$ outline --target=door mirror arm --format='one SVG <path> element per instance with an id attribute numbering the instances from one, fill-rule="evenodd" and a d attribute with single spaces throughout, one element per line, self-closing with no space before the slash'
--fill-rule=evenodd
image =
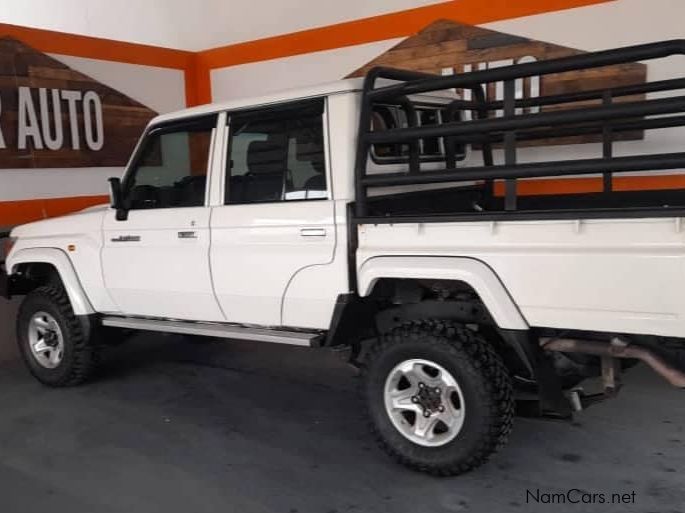
<path id="1" fill-rule="evenodd" d="M 115 217 L 117 221 L 125 221 L 128 217 L 128 210 L 124 205 L 121 179 L 117 177 L 113 177 L 108 179 L 110 186 L 111 206 L 116 212 Z"/>

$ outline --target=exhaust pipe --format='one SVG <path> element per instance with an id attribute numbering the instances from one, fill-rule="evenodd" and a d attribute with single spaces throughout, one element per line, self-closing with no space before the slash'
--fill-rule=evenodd
<path id="1" fill-rule="evenodd" d="M 540 346 L 547 351 L 554 351 L 566 353 L 580 353 L 604 357 L 640 360 L 665 379 L 672 385 L 679 388 L 685 388 L 685 372 L 675 367 L 650 349 L 644 347 L 632 345 L 618 338 L 614 338 L 609 342 L 560 338 L 540 338 Z"/>

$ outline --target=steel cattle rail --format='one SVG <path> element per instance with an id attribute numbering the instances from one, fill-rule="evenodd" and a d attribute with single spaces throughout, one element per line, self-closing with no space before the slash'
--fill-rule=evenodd
<path id="1" fill-rule="evenodd" d="M 422 216 L 369 215 L 369 188 L 484 180 L 492 187 L 493 180 L 505 180 L 505 191 L 503 217 L 509 217 L 517 211 L 517 178 L 602 174 L 605 194 L 612 193 L 612 173 L 630 171 L 685 170 L 685 152 L 614 157 L 613 145 L 617 134 L 685 126 L 685 95 L 633 100 L 625 97 L 639 96 L 651 93 L 667 93 L 685 89 L 685 77 L 610 88 L 526 98 L 516 98 L 516 81 L 553 74 L 658 59 L 685 54 L 685 40 L 672 40 L 461 74 L 444 76 L 390 68 L 376 67 L 369 72 L 364 82 L 355 170 L 355 222 L 416 222 Z M 393 103 L 406 109 L 411 95 L 441 91 L 450 89 L 472 90 L 473 100 L 458 99 L 449 104 L 447 122 L 421 127 L 412 122 L 408 127 L 374 131 L 371 120 L 375 105 Z M 517 164 L 517 142 L 570 137 L 585 135 L 601 136 L 603 152 L 602 158 Z M 368 175 L 367 170 L 370 150 L 373 144 L 408 144 L 411 154 L 407 172 Z M 446 152 L 444 170 L 422 171 L 417 155 L 419 139 L 444 137 Z M 456 143 L 479 145 L 484 165 L 476 167 L 457 167 L 455 153 Z M 489 101 L 485 98 L 484 87 L 494 82 L 503 82 L 504 100 Z M 503 144 L 504 165 L 494 165 L 492 144 Z M 542 107 L 571 105 L 578 102 L 586 102 L 580 107 L 544 111 Z M 452 215 L 428 216 L 431 220 L 456 219 L 460 213 Z M 470 121 L 462 120 L 457 114 L 467 111 L 474 113 Z M 379 79 L 389 79 L 397 83 L 376 87 Z M 533 107 L 540 108 L 539 112 L 520 112 Z M 477 213 L 462 213 L 469 218 L 478 218 Z M 656 215 L 663 215 L 670 207 L 664 206 Z M 605 209 L 612 216 L 617 215 L 617 209 Z M 495 117 L 493 112 L 503 110 L 503 116 Z M 649 209 L 639 208 L 646 216 Z"/>

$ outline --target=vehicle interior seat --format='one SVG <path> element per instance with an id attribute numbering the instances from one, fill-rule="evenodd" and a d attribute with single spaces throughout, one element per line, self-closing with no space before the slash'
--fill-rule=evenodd
<path id="1" fill-rule="evenodd" d="M 252 141 L 248 147 L 247 154 L 247 164 L 248 172 L 243 176 L 236 176 L 231 178 L 230 187 L 230 201 L 238 203 L 245 202 L 276 201 L 282 199 L 286 173 L 286 165 L 287 147 L 274 141 Z"/>
<path id="2" fill-rule="evenodd" d="M 177 192 L 177 197 L 175 200 L 179 206 L 185 207 L 194 206 L 203 206 L 205 199 L 207 179 L 206 175 L 198 175 L 194 176 L 187 176 L 177 183 L 174 188 Z"/>

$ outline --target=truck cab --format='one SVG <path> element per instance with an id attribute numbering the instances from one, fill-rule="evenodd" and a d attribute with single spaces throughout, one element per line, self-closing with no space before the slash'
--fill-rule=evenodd
<path id="1" fill-rule="evenodd" d="M 94 312 L 119 315 L 318 329 L 327 329 L 338 294 L 348 289 L 345 249 L 346 232 L 345 209 L 351 197 L 350 151 L 354 127 L 338 122 L 332 128 L 328 119 L 353 120 L 360 81 L 355 80 L 275 97 L 201 108 L 159 117 L 150 123 L 120 183 L 118 208 L 105 208 L 16 228 L 13 235 L 18 241 L 8 259 L 8 269 L 21 265 L 24 250 L 32 250 L 34 238 L 49 235 L 53 246 L 68 256 Z M 331 130 L 340 142 L 335 160 L 330 139 Z M 336 162 L 336 173 L 332 173 L 331 162 Z"/>

